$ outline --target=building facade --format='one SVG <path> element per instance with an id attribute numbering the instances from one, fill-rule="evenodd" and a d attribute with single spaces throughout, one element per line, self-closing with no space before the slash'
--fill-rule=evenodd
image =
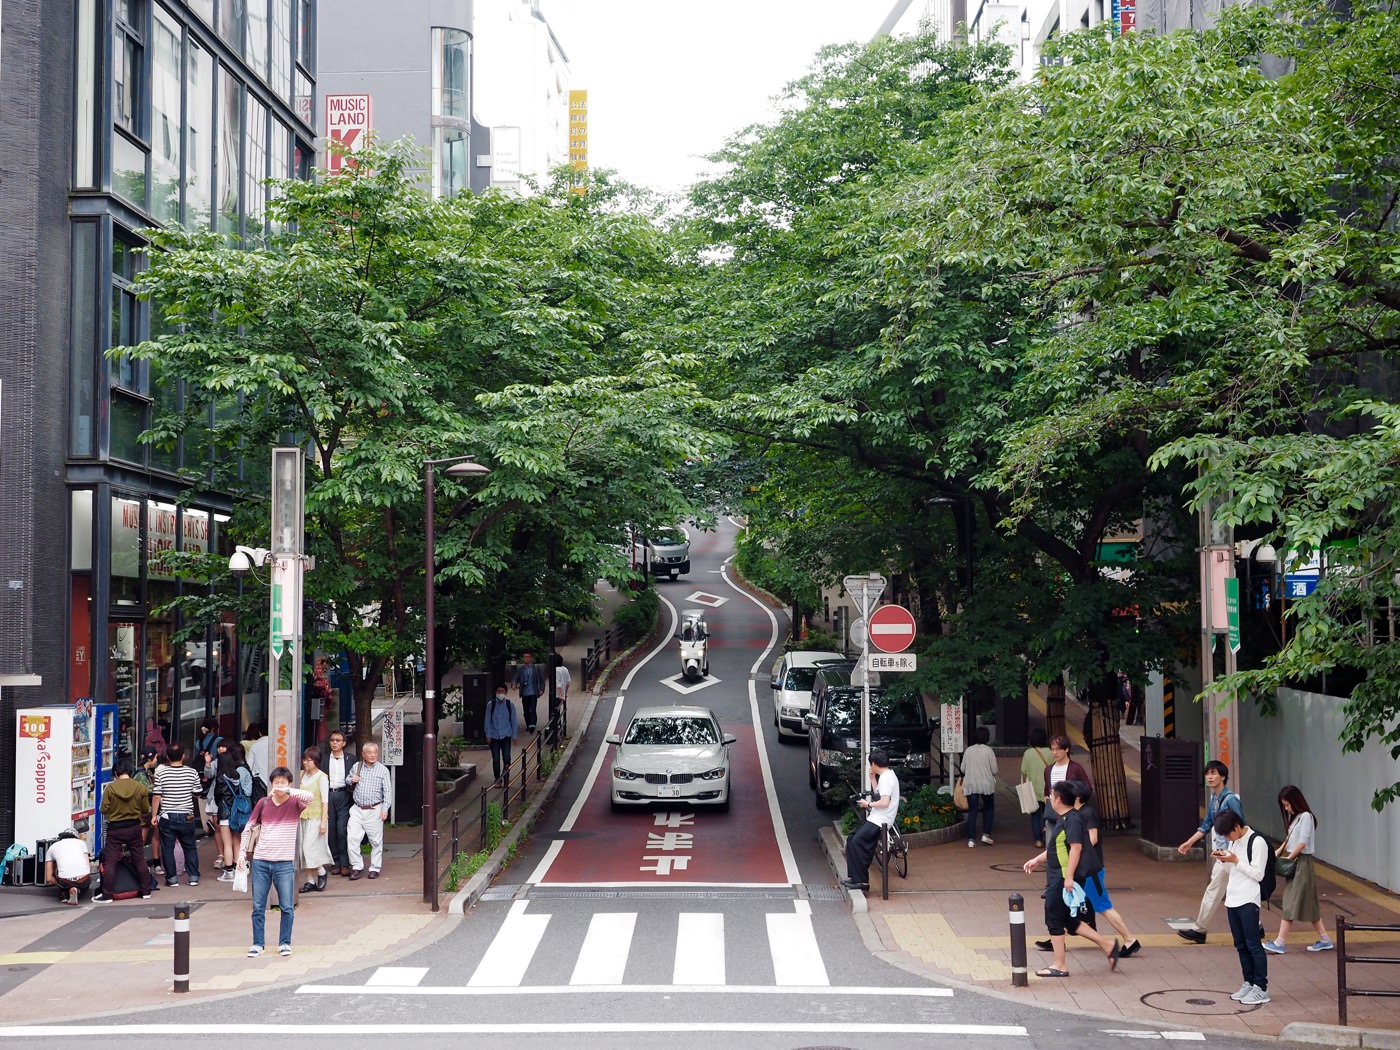
<path id="1" fill-rule="evenodd" d="M 190 743 L 199 720 L 216 713 L 229 733 L 265 716 L 260 640 L 243 645 L 233 622 L 200 625 L 190 641 L 174 641 L 189 625 L 165 605 L 206 585 L 180 577 L 165 551 L 229 552 L 226 500 L 190 497 L 192 481 L 206 475 L 214 450 L 194 438 L 166 450 L 137 440 L 157 410 L 181 407 L 181 391 L 149 364 L 106 353 L 158 333 L 160 321 L 135 292 L 144 264 L 142 230 L 169 223 L 213 230 L 234 241 L 255 242 L 265 234 L 268 177 L 308 177 L 312 170 L 315 0 L 3 0 L 0 24 L 0 221 L 7 242 L 0 266 L 0 507 L 11 525 L 0 559 L 0 784 L 13 784 L 15 708 L 89 698 L 119 706 L 120 745 L 134 752 L 153 736 Z M 11 833 L 9 807 L 0 807 L 0 839 Z"/>
<path id="2" fill-rule="evenodd" d="M 319 93 L 328 116 L 348 98 L 368 107 L 370 131 L 380 143 L 410 136 L 422 151 L 422 178 L 435 196 L 497 188 L 518 192 L 524 175 L 543 175 L 554 165 L 568 161 L 568 70 L 566 57 L 533 0 L 403 0 L 391 6 L 375 0 L 341 0 L 320 21 L 317 40 Z M 321 167 L 334 166 L 335 158 L 323 156 Z"/>

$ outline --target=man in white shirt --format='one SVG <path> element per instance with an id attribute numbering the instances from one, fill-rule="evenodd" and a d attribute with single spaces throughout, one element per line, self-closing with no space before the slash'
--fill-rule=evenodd
<path id="1" fill-rule="evenodd" d="M 89 886 L 91 878 L 91 863 L 86 844 L 71 827 L 60 832 L 58 838 L 48 846 L 45 863 L 45 883 L 58 886 L 60 902 L 71 905 L 77 905 L 82 892 Z"/>
<path id="2" fill-rule="evenodd" d="M 900 789 L 897 777 L 890 767 L 886 751 L 874 748 L 869 755 L 870 771 L 873 797 L 860 799 L 857 806 L 867 811 L 866 820 L 848 837 L 846 845 L 847 877 L 842 883 L 847 889 L 868 890 L 868 872 L 884 826 L 894 824 L 900 799 Z"/>
<path id="3" fill-rule="evenodd" d="M 246 760 L 254 781 L 253 801 L 266 796 L 268 788 L 268 776 L 270 768 L 270 740 L 260 724 L 249 726 L 249 732 L 258 734 L 246 751 Z"/>
<path id="4" fill-rule="evenodd" d="M 1213 832 L 1227 841 L 1227 848 L 1213 850 L 1212 857 L 1228 869 L 1228 879 L 1224 901 L 1234 944 L 1240 959 L 1243 984 L 1230 998 L 1247 1006 L 1263 1005 L 1271 1001 L 1268 989 L 1267 955 L 1262 945 L 1262 929 L 1260 925 L 1261 881 L 1265 876 L 1270 850 L 1268 840 L 1253 831 L 1233 809 L 1223 809 L 1214 821 Z"/>

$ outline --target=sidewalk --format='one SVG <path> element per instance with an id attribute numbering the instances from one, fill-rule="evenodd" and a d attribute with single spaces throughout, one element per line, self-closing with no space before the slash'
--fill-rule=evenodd
<path id="1" fill-rule="evenodd" d="M 1133 1024 L 1200 1027 L 1224 1034 L 1310 1039 L 1300 1025 L 1337 1026 L 1337 953 L 1308 953 L 1304 947 L 1316 938 L 1310 925 L 1295 924 L 1284 956 L 1269 955 L 1270 1005 L 1243 1008 L 1227 997 L 1240 985 L 1240 969 L 1222 906 L 1201 946 L 1177 937 L 1175 928 L 1193 925 L 1208 872 L 1204 861 L 1156 862 L 1139 851 L 1137 831 L 1103 835 L 1107 886 L 1117 908 L 1144 947 L 1111 973 L 1102 952 L 1085 940 L 1069 937 L 1069 978 L 1037 978 L 1034 971 L 1053 962 L 1051 954 L 1036 950 L 1033 941 L 1046 938 L 1042 907 L 1043 873 L 1026 876 L 1020 866 L 1038 852 L 1010 787 L 1003 787 L 997 798 L 994 844 L 967 848 L 965 841 L 910 851 L 908 879 L 891 877 L 889 901 L 881 901 L 874 868 L 867 912 L 855 918 L 872 953 L 914 973 L 1015 1001 L 1077 1012 Z M 1400 924 L 1400 896 L 1318 864 L 1322 916 L 1335 942 L 1337 914 L 1360 924 Z M 1347 1006 L 1351 1029 L 1390 1029 L 1365 1045 L 1400 1047 L 1400 1009 L 1389 999 L 1350 997 Z M 1014 892 L 1024 897 L 1030 987 L 1012 987 L 1008 898 Z M 1351 987 L 1400 990 L 1400 966 L 1358 966 L 1347 967 Z M 1346 935 L 1351 953 L 1400 956 L 1400 934 L 1359 932 Z M 1136 751 L 1124 736 L 1132 814 L 1140 814 Z M 1019 781 L 1019 753 L 1000 757 L 1002 785 Z M 1277 932 L 1283 883 L 1262 918 L 1270 938 Z M 1336 1030 L 1319 1033 L 1329 1045 L 1360 1045 L 1358 1033 Z M 1107 921 L 1099 919 L 1099 930 L 1112 937 Z M 1083 761 L 1082 741 L 1076 741 L 1076 755 Z"/>
<path id="2" fill-rule="evenodd" d="M 267 936 L 273 951 L 253 960 L 245 957 L 251 938 L 248 897 L 217 881 L 208 840 L 200 840 L 201 876 L 199 887 L 161 888 L 150 898 L 71 908 L 59 904 L 51 890 L 0 888 L 0 1016 L 9 1025 L 81 1019 L 225 997 L 278 984 L 323 980 L 369 966 L 391 963 L 450 932 L 463 918 L 449 914 L 450 893 L 443 891 L 441 911 L 433 913 L 423 901 L 422 827 L 407 825 L 386 828 L 383 873 L 375 882 L 332 876 L 325 891 L 298 895 L 291 959 L 280 958 L 275 949 L 278 913 L 267 913 Z M 578 680 L 579 660 L 605 630 L 601 624 L 583 624 L 567 644 L 556 647 L 575 674 L 568 712 L 569 735 L 576 733 L 590 695 Z M 174 906 L 190 901 L 190 991 L 179 996 L 172 992 Z M 604 584 L 598 586 L 600 617 L 608 624 L 626 597 Z M 483 787 L 490 792 L 489 777 L 477 777 L 455 806 L 475 815 Z M 490 769 L 489 750 L 471 755 L 478 771 Z M 464 840 L 460 848 L 474 852 L 476 843 Z M 440 827 L 449 835 L 449 817 L 444 814 Z"/>

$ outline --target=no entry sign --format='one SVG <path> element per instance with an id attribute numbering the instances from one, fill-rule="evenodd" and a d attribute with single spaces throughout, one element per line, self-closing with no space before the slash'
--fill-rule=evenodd
<path id="1" fill-rule="evenodd" d="M 912 644 L 916 633 L 915 620 L 911 613 L 903 607 L 892 605 L 878 607 L 870 616 L 868 627 L 870 642 L 874 647 L 886 653 L 901 653 Z"/>

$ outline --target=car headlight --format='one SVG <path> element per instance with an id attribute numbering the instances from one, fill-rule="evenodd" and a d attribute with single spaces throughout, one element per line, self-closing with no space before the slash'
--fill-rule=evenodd
<path id="1" fill-rule="evenodd" d="M 818 753 L 818 759 L 821 764 L 830 766 L 844 764 L 850 757 L 847 752 L 838 750 L 820 749 Z"/>
<path id="2" fill-rule="evenodd" d="M 779 708 L 781 717 L 796 718 L 801 718 L 806 712 L 805 708 L 785 705 Z"/>
<path id="3" fill-rule="evenodd" d="M 924 768 L 928 767 L 930 763 L 930 759 L 928 753 L 912 753 L 907 755 L 904 761 L 905 765 L 912 768 Z"/>
<path id="4" fill-rule="evenodd" d="M 698 779 L 707 781 L 722 780 L 726 774 L 724 767 L 719 767 L 698 774 Z"/>
<path id="5" fill-rule="evenodd" d="M 634 772 L 617 766 L 613 767 L 613 774 L 614 778 L 627 781 L 633 781 L 643 779 L 643 774 Z"/>

